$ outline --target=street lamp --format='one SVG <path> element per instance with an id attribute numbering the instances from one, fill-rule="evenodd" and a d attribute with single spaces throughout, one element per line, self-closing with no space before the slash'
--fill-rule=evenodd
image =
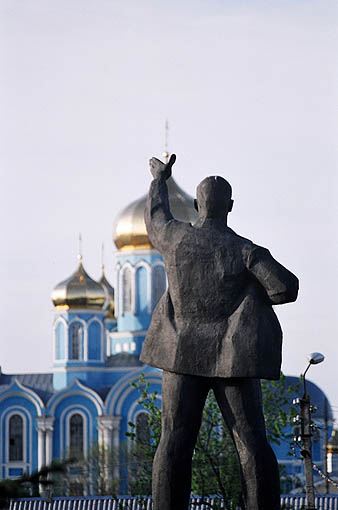
<path id="1" fill-rule="evenodd" d="M 306 383 L 305 376 L 311 365 L 318 364 L 324 361 L 325 357 L 324 355 L 318 352 L 314 352 L 309 355 L 308 358 L 309 363 L 304 373 L 301 377 L 303 381 L 303 398 L 305 398 L 306 394 Z"/>
<path id="2" fill-rule="evenodd" d="M 308 356 L 309 363 L 304 373 L 301 377 L 303 382 L 303 397 L 299 400 L 300 408 L 301 430 L 301 435 L 303 446 L 301 453 L 304 459 L 305 480 L 307 504 L 306 509 L 309 510 L 315 510 L 315 498 L 312 465 L 312 442 L 311 419 L 310 398 L 306 391 L 306 381 L 305 376 L 311 365 L 320 364 L 325 358 L 323 354 L 316 352 Z"/>

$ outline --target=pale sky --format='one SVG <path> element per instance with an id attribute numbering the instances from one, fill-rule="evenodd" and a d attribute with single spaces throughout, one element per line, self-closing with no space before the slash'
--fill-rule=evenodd
<path id="1" fill-rule="evenodd" d="M 270 249 L 271 253 L 300 278 L 300 293 L 297 303 L 276 308 L 284 330 L 284 373 L 297 376 L 304 370 L 309 352 L 320 351 L 327 355 L 324 363 L 310 369 L 309 378 L 323 389 L 337 410 L 338 323 L 337 208 L 338 104 L 338 3 L 334 0 L 202 0 L 57 0 L 0 0 L 0 142 L 1 200 L 1 320 L 0 365 L 5 373 L 51 371 L 53 307 L 49 297 L 54 286 L 75 271 L 78 233 L 82 232 L 84 264 L 91 277 L 100 277 L 100 245 L 105 242 L 106 276 L 113 282 L 114 256 L 112 233 L 114 220 L 121 208 L 147 191 L 150 180 L 148 158 L 161 155 L 164 148 L 164 126 L 166 117 L 170 122 L 169 150 L 178 154 L 173 176 L 184 190 L 193 195 L 197 184 L 207 175 L 220 174 L 231 182 L 236 202 L 228 223 L 240 234 Z"/>

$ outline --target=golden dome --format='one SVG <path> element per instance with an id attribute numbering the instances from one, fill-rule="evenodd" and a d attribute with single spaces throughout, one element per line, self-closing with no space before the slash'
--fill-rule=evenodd
<path id="1" fill-rule="evenodd" d="M 107 317 L 110 318 L 115 318 L 114 289 L 109 282 L 105 276 L 104 269 L 103 265 L 102 268 L 102 274 L 101 278 L 99 282 L 106 292 L 106 301 L 104 307 L 105 310 L 107 310 Z"/>
<path id="2" fill-rule="evenodd" d="M 144 195 L 130 204 L 119 214 L 116 220 L 113 235 L 114 242 L 118 250 L 149 249 L 153 248 L 148 237 L 144 220 L 144 212 L 146 204 L 147 195 Z M 197 217 L 197 213 L 194 207 L 193 198 L 183 191 L 171 177 L 167 182 L 168 187 L 170 208 L 174 217 L 178 220 L 193 223 Z"/>
<path id="3" fill-rule="evenodd" d="M 101 284 L 93 280 L 85 271 L 82 264 L 82 257 L 79 257 L 79 265 L 77 270 L 67 279 L 57 285 L 52 292 L 52 300 L 56 308 L 70 309 L 74 308 L 93 309 L 102 309 L 107 299 L 107 296 L 105 290 Z"/>

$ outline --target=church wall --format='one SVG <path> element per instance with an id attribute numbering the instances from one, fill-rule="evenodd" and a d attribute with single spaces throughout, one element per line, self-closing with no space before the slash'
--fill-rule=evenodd
<path id="1" fill-rule="evenodd" d="M 57 391 L 67 387 L 73 380 L 78 379 L 85 384 L 89 386 L 94 388 L 98 388 L 102 386 L 102 371 L 100 370 L 101 366 L 93 364 L 91 368 L 87 366 L 82 368 L 75 365 L 67 365 L 67 369 L 62 369 L 59 371 L 54 370 L 53 377 L 54 387 Z"/>

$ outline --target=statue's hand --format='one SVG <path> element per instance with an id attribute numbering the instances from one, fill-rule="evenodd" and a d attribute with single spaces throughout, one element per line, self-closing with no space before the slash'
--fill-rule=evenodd
<path id="1" fill-rule="evenodd" d="M 171 176 L 172 170 L 171 172 L 172 167 L 175 162 L 176 158 L 176 154 L 172 154 L 168 163 L 166 164 L 154 157 L 150 159 L 150 170 L 154 179 L 164 178 L 166 180 Z"/>

